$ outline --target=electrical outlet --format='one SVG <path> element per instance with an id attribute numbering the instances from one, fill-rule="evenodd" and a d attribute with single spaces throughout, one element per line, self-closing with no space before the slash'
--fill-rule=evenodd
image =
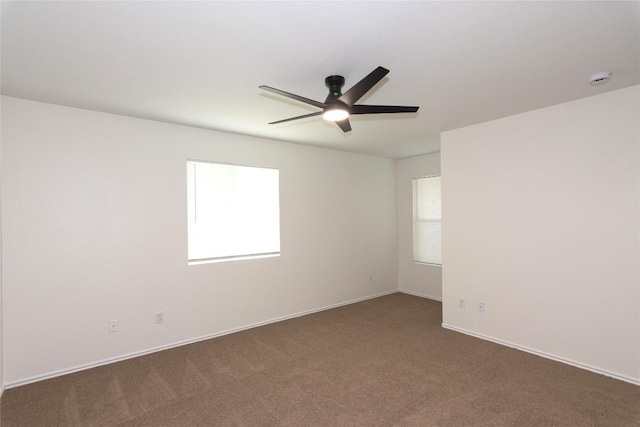
<path id="1" fill-rule="evenodd" d="M 485 303 L 481 302 L 479 302 L 478 305 L 478 312 L 483 313 L 485 312 Z"/>
<path id="2" fill-rule="evenodd" d="M 118 330 L 118 320 L 116 319 L 109 321 L 109 331 L 110 333 L 117 332 Z"/>
<path id="3" fill-rule="evenodd" d="M 156 312 L 155 315 L 155 323 L 158 324 L 164 323 L 164 313 L 162 312 Z"/>
<path id="4" fill-rule="evenodd" d="M 458 304 L 459 308 L 461 309 L 465 309 L 465 300 L 461 298 L 460 297 Z"/>

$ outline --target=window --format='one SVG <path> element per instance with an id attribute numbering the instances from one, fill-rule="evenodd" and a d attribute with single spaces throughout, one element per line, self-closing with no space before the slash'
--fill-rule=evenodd
<path id="1" fill-rule="evenodd" d="M 441 176 L 434 176 L 432 177 L 418 178 L 413 180 L 413 216 L 414 220 L 413 231 L 413 236 L 414 262 L 438 265 L 442 265 L 441 248 Z"/>
<path id="2" fill-rule="evenodd" d="M 192 161 L 187 161 L 188 229 L 188 257 L 189 263 L 209 262 L 272 256 L 280 255 L 279 182 L 279 170 L 274 169 Z"/>

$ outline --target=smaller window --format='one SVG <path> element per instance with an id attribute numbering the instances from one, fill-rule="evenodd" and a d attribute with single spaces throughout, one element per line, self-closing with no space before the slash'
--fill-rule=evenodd
<path id="1" fill-rule="evenodd" d="M 441 176 L 434 176 L 432 177 L 418 178 L 413 180 L 413 252 L 415 262 L 437 265 L 442 265 L 441 244 Z"/>
<path id="2" fill-rule="evenodd" d="M 277 256 L 280 252 L 279 185 L 279 171 L 274 169 L 192 161 L 187 161 L 187 188 L 188 236 L 188 262 L 194 263 Z"/>

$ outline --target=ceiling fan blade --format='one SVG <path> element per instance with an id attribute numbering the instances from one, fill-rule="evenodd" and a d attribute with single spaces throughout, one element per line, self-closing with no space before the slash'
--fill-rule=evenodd
<path id="1" fill-rule="evenodd" d="M 308 104 L 315 106 L 319 108 L 322 108 L 326 107 L 326 104 L 297 95 L 290 93 L 274 88 L 262 84 L 259 88 L 283 96 Z"/>
<path id="2" fill-rule="evenodd" d="M 342 131 L 346 133 L 352 131 L 351 126 L 348 118 L 343 120 L 334 122 L 342 129 Z"/>
<path id="3" fill-rule="evenodd" d="M 316 116 L 321 115 L 324 113 L 321 111 L 317 112 L 299 116 L 294 117 L 277 121 L 269 123 L 267 124 L 276 124 L 295 120 Z"/>
<path id="4" fill-rule="evenodd" d="M 351 107 L 366 93 L 382 79 L 390 71 L 380 66 L 357 83 L 346 92 L 337 99 Z"/>
<path id="5" fill-rule="evenodd" d="M 350 109 L 350 114 L 372 114 L 395 113 L 413 113 L 418 111 L 419 107 L 407 106 L 395 106 L 373 105 L 353 105 Z"/>

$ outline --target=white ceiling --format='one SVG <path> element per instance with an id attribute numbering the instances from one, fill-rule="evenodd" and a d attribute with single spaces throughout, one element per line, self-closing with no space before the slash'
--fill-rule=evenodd
<path id="1" fill-rule="evenodd" d="M 440 132 L 605 92 L 640 83 L 640 2 L 132 2 L 2 2 L 2 94 L 75 107 L 393 158 L 400 158 L 438 151 Z M 358 116 L 351 117 L 353 131 L 345 135 L 337 126 L 315 117 L 277 125 L 268 122 L 314 112 L 316 108 L 257 89 L 264 84 L 322 102 L 327 95 L 323 78 L 336 73 L 346 77 L 345 91 L 379 65 L 391 72 L 358 103 L 421 106 L 417 114 Z M 605 86 L 589 87 L 587 77 L 598 71 L 612 71 L 613 79 Z"/>

